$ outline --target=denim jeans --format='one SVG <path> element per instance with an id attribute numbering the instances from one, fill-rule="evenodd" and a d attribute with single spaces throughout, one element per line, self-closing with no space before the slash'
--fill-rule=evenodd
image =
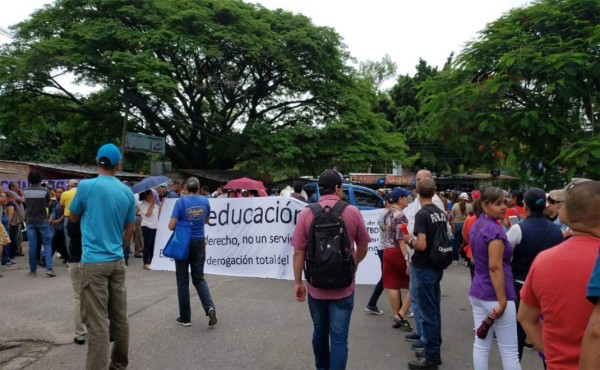
<path id="1" fill-rule="evenodd" d="M 175 261 L 177 286 L 180 316 L 181 322 L 191 322 L 191 316 L 188 267 L 191 269 L 192 283 L 196 289 L 206 315 L 208 315 L 209 310 L 215 308 L 212 299 L 206 280 L 204 278 L 204 265 L 206 257 L 205 239 L 193 239 L 190 243 L 190 247 L 188 260 L 184 261 Z"/>
<path id="2" fill-rule="evenodd" d="M 463 238 L 463 233 L 462 235 L 464 223 L 455 223 L 455 228 L 454 239 L 450 242 L 452 242 L 453 252 L 453 259 L 454 261 L 458 261 L 460 256 L 459 255 L 459 251 L 464 239 Z"/>
<path id="3" fill-rule="evenodd" d="M 414 268 L 411 272 L 411 284 L 417 297 L 422 328 L 421 339 L 425 345 L 423 356 L 427 359 L 436 359 L 440 357 L 440 349 L 442 341 L 441 334 L 441 309 L 440 305 L 441 297 L 440 282 L 443 276 L 443 271 L 425 268 Z"/>
<path id="4" fill-rule="evenodd" d="M 423 330 L 419 305 L 418 296 L 416 293 L 415 288 L 419 285 L 416 285 L 414 280 L 416 275 L 415 274 L 415 270 L 414 266 L 411 262 L 409 265 L 410 283 L 409 287 L 411 308 L 414 316 L 415 325 L 415 329 L 417 334 L 421 335 L 421 341 L 424 342 L 424 340 L 422 337 Z"/>
<path id="5" fill-rule="evenodd" d="M 2 248 L 2 252 L 1 265 L 6 265 L 10 260 L 10 244 L 6 245 L 3 245 L 5 246 L 0 245 L 0 248 Z M 0 237 L 1 239 L 1 235 Z"/>
<path id="6" fill-rule="evenodd" d="M 526 340 L 526 334 L 524 330 L 517 320 L 517 330 L 518 356 L 520 362 L 523 354 L 524 345 Z M 517 299 L 515 301 L 516 313 L 518 311 L 520 304 L 520 294 L 523 284 L 514 281 L 514 285 Z"/>
<path id="7" fill-rule="evenodd" d="M 143 264 L 151 264 L 153 258 L 154 250 L 155 239 L 157 231 L 157 229 L 153 229 L 145 226 L 142 226 L 141 228 L 143 236 Z"/>
<path id="8" fill-rule="evenodd" d="M 12 226 L 9 226 L 8 232 L 11 240 L 9 251 L 10 258 L 13 259 L 17 255 L 18 251 L 18 241 L 19 237 L 20 225 L 16 225 Z"/>
<path id="9" fill-rule="evenodd" d="M 27 224 L 27 234 L 29 245 L 29 263 L 31 272 L 37 272 L 37 233 L 39 233 L 42 239 L 42 244 L 44 248 L 45 266 L 47 270 L 52 270 L 52 259 L 51 234 L 50 225 L 46 222 L 41 224 Z"/>
<path id="10" fill-rule="evenodd" d="M 69 235 L 68 230 L 69 217 L 67 215 L 63 221 L 63 226 L 62 230 L 64 234 L 64 238 L 65 242 L 67 255 L 66 257 L 70 257 L 70 247 L 71 239 Z"/>
<path id="11" fill-rule="evenodd" d="M 329 300 L 323 300 L 315 299 L 308 295 L 308 304 L 314 327 L 312 343 L 315 359 L 316 369 L 345 369 L 348 355 L 348 335 L 350 324 L 351 315 L 354 303 L 354 292 L 349 296 L 343 299 Z"/>
<path id="12" fill-rule="evenodd" d="M 380 260 L 381 270 L 381 277 L 374 289 L 371 297 L 368 303 L 369 306 L 377 306 L 377 302 L 383 291 L 383 250 L 377 250 L 377 254 Z"/>

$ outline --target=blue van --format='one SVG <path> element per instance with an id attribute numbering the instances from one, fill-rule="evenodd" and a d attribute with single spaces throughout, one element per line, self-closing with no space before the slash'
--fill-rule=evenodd
<path id="1" fill-rule="evenodd" d="M 365 210 L 383 208 L 384 206 L 384 199 L 372 189 L 362 186 L 347 183 L 343 183 L 342 188 L 344 195 L 344 200 L 355 206 L 361 210 Z M 309 203 L 312 202 L 316 202 L 320 196 L 319 190 L 317 182 L 312 182 L 304 185 L 303 189 L 307 194 Z"/>

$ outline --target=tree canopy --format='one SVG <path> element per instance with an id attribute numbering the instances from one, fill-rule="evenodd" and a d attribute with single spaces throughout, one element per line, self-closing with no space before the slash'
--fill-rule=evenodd
<path id="1" fill-rule="evenodd" d="M 518 164 L 523 171 L 542 178 L 556 172 L 594 176 L 600 176 L 600 141 L 597 134 L 599 128 L 600 74 L 600 2 L 593 0 L 542 0 L 526 8 L 515 9 L 490 24 L 482 31 L 478 40 L 470 43 L 451 66 L 423 84 L 419 96 L 423 121 L 419 129 L 426 138 L 438 138 L 448 146 L 457 149 L 465 163 L 482 163 L 492 167 L 506 161 Z"/>
<path id="2" fill-rule="evenodd" d="M 266 172 L 281 164 L 291 164 L 298 172 L 313 168 L 315 164 L 347 163 L 350 168 L 378 161 L 388 162 L 405 160 L 403 136 L 389 131 L 389 123 L 369 107 L 372 87 L 366 87 L 347 64 L 349 56 L 338 34 L 332 28 L 315 26 L 304 16 L 234 0 L 57 0 L 14 28 L 17 38 L 0 51 L 1 99 L 18 112 L 26 106 L 20 103 L 39 104 L 63 115 L 48 127 L 58 127 L 67 147 L 77 146 L 71 134 L 99 132 L 95 139 L 120 138 L 120 117 L 127 112 L 130 127 L 137 132 L 168 137 L 167 155 L 181 168 L 228 168 L 238 163 L 253 168 L 261 167 Z M 77 83 L 98 87 L 100 91 L 90 96 L 83 96 L 60 84 L 55 76 L 67 73 L 73 75 Z M 347 141 L 340 145 L 339 138 L 330 135 L 344 135 Z M 47 118 L 38 111 L 37 116 L 48 126 Z M 10 124 L 3 120 L 0 124 L 3 129 Z"/>

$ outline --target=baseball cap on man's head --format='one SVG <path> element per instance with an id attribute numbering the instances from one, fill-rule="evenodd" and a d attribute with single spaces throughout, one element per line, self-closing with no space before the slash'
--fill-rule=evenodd
<path id="1" fill-rule="evenodd" d="M 78 180 L 74 179 L 70 179 L 72 180 L 69 180 L 68 185 L 71 186 L 77 186 L 78 184 Z"/>
<path id="2" fill-rule="evenodd" d="M 571 182 L 564 187 L 563 189 L 559 189 L 550 191 L 549 196 L 553 201 L 560 202 L 564 202 L 566 198 L 567 192 L 572 188 L 578 184 L 589 181 L 593 181 L 592 180 L 585 178 L 573 178 Z"/>
<path id="3" fill-rule="evenodd" d="M 533 187 L 527 190 L 524 196 L 524 202 L 530 210 L 534 212 L 539 213 L 544 211 L 546 207 L 546 194 L 542 189 Z"/>
<path id="4" fill-rule="evenodd" d="M 99 165 L 103 167 L 107 167 L 111 168 L 117 166 L 122 159 L 120 151 L 118 147 L 111 143 L 107 143 L 109 144 L 105 144 L 99 148 L 96 159 Z"/>
<path id="5" fill-rule="evenodd" d="M 391 194 L 391 199 L 392 203 L 396 203 L 399 199 L 404 197 L 408 197 L 411 193 L 401 188 L 396 188 Z"/>
<path id="6" fill-rule="evenodd" d="M 318 182 L 319 189 L 321 192 L 325 189 L 333 190 L 337 186 L 342 184 L 343 180 L 342 175 L 338 172 L 334 170 L 327 170 L 319 175 Z"/>

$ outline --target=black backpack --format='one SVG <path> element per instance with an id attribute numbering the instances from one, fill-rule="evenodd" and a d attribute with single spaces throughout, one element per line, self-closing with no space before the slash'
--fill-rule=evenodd
<path id="1" fill-rule="evenodd" d="M 308 245 L 305 257 L 304 271 L 306 280 L 314 287 L 327 289 L 344 288 L 350 286 L 354 278 L 355 263 L 345 225 L 341 216 L 348 203 L 344 201 L 338 201 L 333 208 L 329 206 L 322 207 L 318 204 L 310 204 L 309 207 L 315 217 L 310 226 Z"/>
<path id="2" fill-rule="evenodd" d="M 447 222 L 441 227 L 436 227 L 437 230 L 433 240 L 433 246 L 431 244 L 428 258 L 431 265 L 436 268 L 442 270 L 448 267 L 453 262 L 453 249 L 449 241 L 447 230 Z M 431 215 L 435 214 L 427 209 L 424 209 Z M 436 206 L 441 213 L 446 214 Z"/>

